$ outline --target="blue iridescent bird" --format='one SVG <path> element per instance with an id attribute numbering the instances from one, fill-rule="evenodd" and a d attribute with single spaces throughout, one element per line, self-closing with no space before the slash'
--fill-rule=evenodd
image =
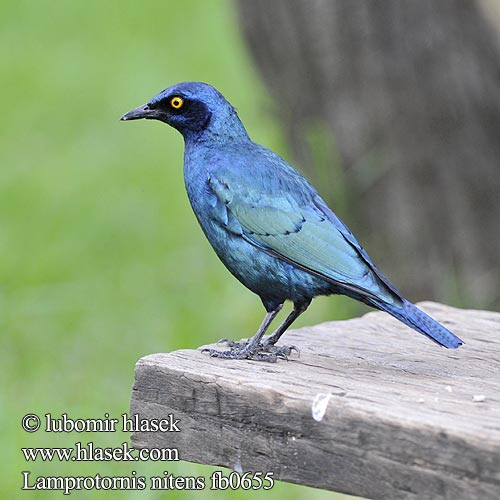
<path id="1" fill-rule="evenodd" d="M 201 227 L 214 250 L 230 272 L 249 289 L 260 297 L 267 313 L 256 334 L 248 342 L 227 340 L 228 350 L 205 349 L 211 356 L 234 359 L 253 359 L 271 361 L 288 356 L 295 346 L 276 346 L 277 341 L 298 316 L 306 310 L 314 297 L 320 295 L 343 294 L 387 313 L 444 347 L 457 349 L 463 342 L 447 329 L 404 298 L 381 273 L 347 227 L 326 204 L 309 182 L 278 155 L 250 139 L 233 106 L 213 87 L 204 83 L 186 82 L 169 87 L 153 97 L 149 102 L 125 114 L 121 120 L 150 119 L 159 120 L 175 128 L 183 135 L 185 142 L 184 168 L 185 184 L 191 205 Z M 293 310 L 270 336 L 263 336 L 287 299 L 293 302 Z"/>

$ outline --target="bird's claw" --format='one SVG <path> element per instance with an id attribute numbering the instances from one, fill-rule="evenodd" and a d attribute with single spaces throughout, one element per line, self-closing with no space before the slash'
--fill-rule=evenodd
<path id="1" fill-rule="evenodd" d="M 281 346 L 271 345 L 266 345 L 265 342 L 262 346 L 265 351 L 275 353 L 279 358 L 287 359 L 294 351 L 297 355 L 297 357 L 300 357 L 300 351 L 297 346 L 293 345 L 285 345 Z"/>
<path id="2" fill-rule="evenodd" d="M 296 352 L 300 357 L 300 351 L 296 346 L 292 345 L 277 346 L 266 342 L 261 343 L 254 349 L 248 349 L 248 341 L 234 341 L 230 339 L 222 338 L 216 344 L 224 344 L 231 348 L 225 351 L 221 351 L 214 349 L 206 348 L 202 349 L 201 353 L 207 353 L 212 357 L 227 359 L 247 359 L 271 362 L 275 362 L 279 359 L 288 360 L 292 352 Z"/>
<path id="3" fill-rule="evenodd" d="M 232 348 L 232 349 L 225 351 L 220 351 L 213 349 L 206 348 L 201 351 L 203 353 L 208 353 L 211 357 L 215 357 L 225 359 L 247 359 L 271 362 L 275 363 L 280 356 L 274 353 L 266 353 L 259 350 L 249 350 Z"/>
<path id="4" fill-rule="evenodd" d="M 235 341 L 231 339 L 227 338 L 221 338 L 215 343 L 220 344 L 224 344 L 228 347 L 241 349 L 245 348 L 248 343 L 248 340 Z"/>

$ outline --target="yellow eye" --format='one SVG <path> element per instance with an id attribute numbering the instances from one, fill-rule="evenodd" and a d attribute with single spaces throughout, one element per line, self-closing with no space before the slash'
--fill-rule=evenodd
<path id="1" fill-rule="evenodd" d="M 179 109 L 183 106 L 184 102 L 184 101 L 181 97 L 177 96 L 171 99 L 170 104 L 174 109 Z"/>

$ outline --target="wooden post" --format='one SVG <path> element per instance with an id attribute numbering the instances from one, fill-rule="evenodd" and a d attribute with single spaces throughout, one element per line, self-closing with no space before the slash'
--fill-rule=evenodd
<path id="1" fill-rule="evenodd" d="M 498 500 L 500 496 L 500 314 L 486 311 L 463 310 L 428 302 L 419 305 L 463 339 L 466 345 L 455 351 L 440 348 L 384 313 L 372 312 L 353 320 L 330 322 L 284 334 L 284 342 L 300 347 L 300 356 L 272 364 L 253 361 L 236 361 L 211 358 L 197 350 L 183 350 L 144 357 L 137 362 L 130 412 L 146 419 L 165 418 L 169 413 L 180 419 L 180 432 L 133 432 L 132 445 L 137 448 L 176 447 L 182 460 L 222 466 L 241 471 L 272 471 L 275 479 L 376 499 L 464 499 Z"/>

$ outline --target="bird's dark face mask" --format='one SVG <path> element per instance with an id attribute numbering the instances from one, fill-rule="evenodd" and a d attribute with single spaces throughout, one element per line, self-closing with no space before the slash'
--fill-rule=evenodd
<path id="1" fill-rule="evenodd" d="M 180 94 L 172 94 L 165 96 L 161 93 L 152 99 L 146 104 L 138 107 L 130 111 L 121 117 L 121 120 L 150 119 L 154 119 L 164 122 L 180 131 L 184 135 L 189 134 L 198 133 L 206 129 L 210 121 L 211 113 L 205 103 Z"/>

